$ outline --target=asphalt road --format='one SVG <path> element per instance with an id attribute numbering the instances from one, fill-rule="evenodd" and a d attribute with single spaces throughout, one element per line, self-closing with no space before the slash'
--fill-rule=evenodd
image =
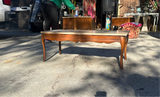
<path id="1" fill-rule="evenodd" d="M 75 43 L 68 41 L 62 42 L 62 53 L 60 56 L 58 53 L 58 42 L 55 41 L 51 42 L 46 42 L 46 53 L 47 61 L 43 63 L 43 53 L 41 41 L 41 37 L 40 33 L 32 33 L 26 30 L 0 30 L 0 93 L 0 97 L 143 97 L 160 97 L 160 65 L 159 67 L 160 59 L 160 42 L 159 33 L 152 32 L 140 33 L 139 38 L 135 39 L 129 39 L 127 51 L 127 60 L 124 60 L 124 70 L 120 70 L 119 65 L 120 48 L 120 44 L 115 42 L 110 44 L 89 42 L 83 43 L 79 42 Z"/>

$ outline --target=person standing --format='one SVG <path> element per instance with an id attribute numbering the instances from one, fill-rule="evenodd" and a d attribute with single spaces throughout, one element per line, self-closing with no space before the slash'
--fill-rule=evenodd
<path id="1" fill-rule="evenodd" d="M 42 15 L 44 19 L 45 23 L 44 30 L 50 30 L 50 26 L 53 28 L 51 29 L 56 29 L 58 28 L 59 16 L 61 6 L 62 2 L 69 8 L 73 10 L 79 10 L 79 7 L 75 7 L 74 4 L 72 4 L 70 0 L 43 0 L 42 4 L 41 5 L 41 9 Z"/>

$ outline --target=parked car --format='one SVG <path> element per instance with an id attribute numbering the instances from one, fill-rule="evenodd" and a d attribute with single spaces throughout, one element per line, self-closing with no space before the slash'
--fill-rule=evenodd
<path id="1" fill-rule="evenodd" d="M 6 11 L 10 11 L 11 9 L 10 10 L 11 0 L 0 0 L 0 22 L 5 22 L 5 13 Z"/>

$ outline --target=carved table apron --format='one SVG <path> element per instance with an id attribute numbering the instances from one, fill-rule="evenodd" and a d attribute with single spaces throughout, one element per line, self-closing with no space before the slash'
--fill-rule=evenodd
<path id="1" fill-rule="evenodd" d="M 121 44 L 121 48 L 120 63 L 120 68 L 122 71 L 123 67 L 123 53 L 124 55 L 125 60 L 127 59 L 126 55 L 127 49 L 128 37 L 129 31 L 125 31 L 119 30 L 115 31 L 111 30 L 110 31 L 104 30 L 50 30 L 48 31 L 41 31 L 41 35 L 43 50 L 43 60 L 44 62 L 46 58 L 45 45 L 45 39 L 56 41 L 54 40 L 59 41 L 59 54 L 61 54 L 61 41 L 65 41 L 80 42 L 91 42 L 104 43 L 108 43 L 119 42 Z"/>

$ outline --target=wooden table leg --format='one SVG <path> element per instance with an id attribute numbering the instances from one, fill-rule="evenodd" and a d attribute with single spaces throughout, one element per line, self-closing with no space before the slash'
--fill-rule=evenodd
<path id="1" fill-rule="evenodd" d="M 76 19 L 76 17 L 74 17 L 74 30 L 77 30 Z"/>
<path id="2" fill-rule="evenodd" d="M 61 54 L 61 41 L 59 41 L 59 54 Z"/>
<path id="3" fill-rule="evenodd" d="M 113 30 L 113 25 L 111 25 L 111 30 Z"/>
<path id="4" fill-rule="evenodd" d="M 46 57 L 45 47 L 45 43 L 44 34 L 43 35 L 42 33 L 41 38 L 43 49 L 43 61 L 45 61 Z"/>
<path id="5" fill-rule="evenodd" d="M 125 44 L 125 37 L 121 37 L 120 44 L 121 42 L 121 50 L 120 63 L 120 69 L 123 70 L 123 55 Z"/>
<path id="6" fill-rule="evenodd" d="M 125 42 L 125 46 L 124 57 L 126 61 L 127 59 L 127 54 L 126 56 L 127 52 L 127 48 L 128 40 L 129 36 L 127 36 Z"/>

